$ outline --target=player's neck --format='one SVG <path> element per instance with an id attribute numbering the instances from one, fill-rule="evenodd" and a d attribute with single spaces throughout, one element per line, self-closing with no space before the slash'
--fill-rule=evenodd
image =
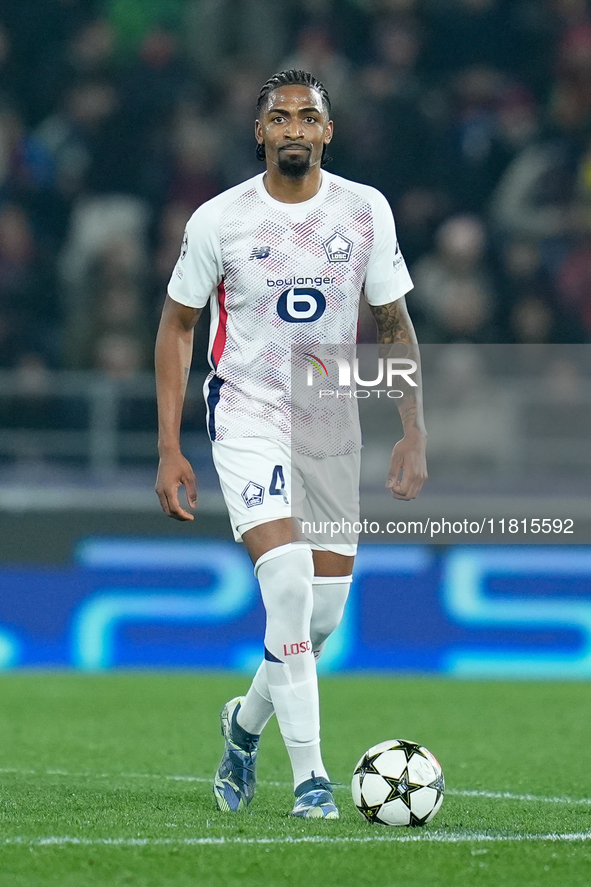
<path id="1" fill-rule="evenodd" d="M 320 189 L 322 182 L 322 174 L 320 168 L 312 169 L 303 179 L 295 179 L 288 177 L 272 167 L 268 168 L 263 178 L 264 186 L 271 197 L 278 201 L 286 203 L 297 203 L 306 201 L 314 197 Z"/>

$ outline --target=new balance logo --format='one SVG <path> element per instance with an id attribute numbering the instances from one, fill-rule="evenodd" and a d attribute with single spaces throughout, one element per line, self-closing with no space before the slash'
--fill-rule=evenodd
<path id="1" fill-rule="evenodd" d="M 264 259 L 268 257 L 270 253 L 270 246 L 265 246 L 263 247 L 254 247 L 250 255 L 249 259 Z"/>

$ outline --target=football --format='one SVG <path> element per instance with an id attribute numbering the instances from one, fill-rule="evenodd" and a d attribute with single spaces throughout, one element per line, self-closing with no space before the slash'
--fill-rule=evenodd
<path id="1" fill-rule="evenodd" d="M 445 788 L 443 771 L 438 761 L 428 749 L 414 742 L 396 739 L 382 742 L 372 747 L 362 756 L 354 770 L 351 789 L 354 803 L 361 814 L 368 822 L 397 826 L 422 826 L 433 818 L 442 804 Z"/>

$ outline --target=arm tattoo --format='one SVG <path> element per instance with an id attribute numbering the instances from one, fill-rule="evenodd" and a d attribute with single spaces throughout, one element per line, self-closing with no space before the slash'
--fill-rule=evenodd
<path id="1" fill-rule="evenodd" d="M 416 335 L 406 307 L 405 298 L 400 299 L 383 305 L 370 307 L 377 325 L 378 345 L 390 347 L 379 349 L 383 356 L 409 357 L 415 360 L 420 368 L 420 360 Z M 419 379 L 419 389 L 407 387 L 403 397 L 396 401 L 405 432 L 410 428 L 423 428 L 421 388 Z"/>
<path id="2" fill-rule="evenodd" d="M 403 298 L 384 305 L 370 307 L 378 328 L 378 344 L 416 344 L 416 338 Z"/>

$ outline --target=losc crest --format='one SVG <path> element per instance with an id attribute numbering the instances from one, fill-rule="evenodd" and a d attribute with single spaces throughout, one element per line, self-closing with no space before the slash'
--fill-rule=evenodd
<path id="1" fill-rule="evenodd" d="M 262 504 L 264 497 L 264 488 L 255 482 L 249 481 L 249 482 L 241 494 L 244 501 L 248 508 L 250 508 Z"/>
<path id="2" fill-rule="evenodd" d="M 324 241 L 323 245 L 329 261 L 333 263 L 345 262 L 349 261 L 354 243 L 336 231 L 328 240 Z"/>

